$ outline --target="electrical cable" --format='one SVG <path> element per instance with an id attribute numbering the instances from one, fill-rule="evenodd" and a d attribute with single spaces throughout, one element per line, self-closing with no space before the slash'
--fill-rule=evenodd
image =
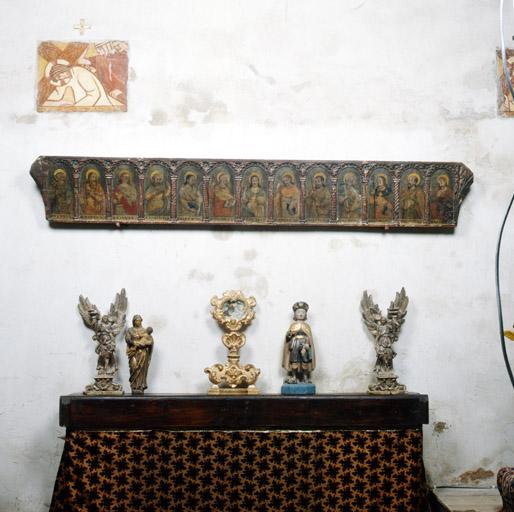
<path id="1" fill-rule="evenodd" d="M 496 297 L 497 301 L 499 325 L 500 337 L 503 355 L 508 374 L 512 385 L 514 388 L 514 376 L 510 364 L 507 352 L 505 340 L 502 308 L 500 288 L 499 271 L 499 262 L 501 243 L 505 224 L 514 201 L 514 194 L 513 194 L 508 207 L 500 229 L 497 246 L 496 253 L 495 275 L 496 281 Z"/>

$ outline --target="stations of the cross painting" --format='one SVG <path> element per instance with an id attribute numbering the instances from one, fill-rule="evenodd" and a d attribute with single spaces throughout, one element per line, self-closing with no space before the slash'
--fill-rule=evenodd
<path id="1" fill-rule="evenodd" d="M 83 18 L 81 18 L 79 23 L 78 25 L 74 25 L 74 29 L 79 31 L 80 35 L 84 35 L 86 30 L 89 29 L 91 29 L 91 26 L 86 24 L 85 19 Z"/>

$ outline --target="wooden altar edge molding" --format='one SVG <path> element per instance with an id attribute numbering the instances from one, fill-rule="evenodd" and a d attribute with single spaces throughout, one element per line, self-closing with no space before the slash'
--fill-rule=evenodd
<path id="1" fill-rule="evenodd" d="M 69 395 L 60 397 L 60 425 L 72 430 L 151 430 L 156 429 L 175 430 L 219 430 L 300 429 L 304 430 L 363 429 L 392 429 L 419 428 L 428 422 L 428 396 L 415 393 L 407 393 L 402 395 L 384 396 L 373 396 L 365 394 L 319 395 L 296 397 L 277 395 L 241 396 L 170 395 L 146 395 L 142 397 L 127 396 L 109 397 L 93 397 L 81 395 Z"/>
<path id="2" fill-rule="evenodd" d="M 285 227 L 386 228 L 445 230 L 456 228 L 461 203 L 473 182 L 473 173 L 463 163 L 441 162 L 302 161 L 153 159 L 149 158 L 104 158 L 41 156 L 34 161 L 30 172 L 42 194 L 47 220 L 53 223 L 76 224 L 135 224 L 139 225 L 166 224 L 172 225 Z"/>

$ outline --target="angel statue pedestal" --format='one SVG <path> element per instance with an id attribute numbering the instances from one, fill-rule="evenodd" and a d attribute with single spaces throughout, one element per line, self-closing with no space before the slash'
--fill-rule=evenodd
<path id="1" fill-rule="evenodd" d="M 222 342 L 228 348 L 228 360 L 225 365 L 218 363 L 204 370 L 213 385 L 207 393 L 211 395 L 227 395 L 260 394 L 254 385 L 261 371 L 251 364 L 240 366 L 240 349 L 245 344 L 246 338 L 242 332 L 251 322 L 255 316 L 254 308 L 257 303 L 253 297 L 246 298 L 241 291 L 226 291 L 221 298 L 214 297 L 210 300 L 213 307 L 212 315 L 217 321 L 221 328 L 226 331 L 222 338 Z"/>
<path id="2" fill-rule="evenodd" d="M 281 395 L 313 395 L 316 391 L 315 385 L 311 381 L 311 373 L 315 368 L 315 348 L 311 329 L 309 325 L 306 321 L 309 307 L 307 303 L 303 302 L 298 302 L 293 305 L 294 317 L 294 321 L 290 326 L 285 336 L 283 349 L 282 366 L 287 372 L 287 376 L 281 388 Z"/>
<path id="3" fill-rule="evenodd" d="M 93 383 L 86 386 L 84 395 L 124 395 L 122 385 L 114 382 L 117 372 L 117 364 L 115 352 L 116 348 L 116 337 L 124 327 L 126 319 L 127 299 L 125 289 L 123 289 L 116 296 L 107 315 L 101 315 L 97 307 L 86 298 L 80 295 L 78 307 L 80 313 L 86 326 L 94 331 L 93 340 L 97 342 L 95 351 L 98 355 L 97 372 Z"/>
<path id="4" fill-rule="evenodd" d="M 383 316 L 378 305 L 374 303 L 371 295 L 364 291 L 361 306 L 363 320 L 374 339 L 376 355 L 376 360 L 374 372 L 378 383 L 369 385 L 368 392 L 375 395 L 392 395 L 406 392 L 406 386 L 397 382 L 398 377 L 393 368 L 393 363 L 396 353 L 393 349 L 393 345 L 398 339 L 400 329 L 405 320 L 409 300 L 403 287 L 401 291 L 396 293 L 395 299 L 391 303 L 387 312 L 387 317 Z"/>

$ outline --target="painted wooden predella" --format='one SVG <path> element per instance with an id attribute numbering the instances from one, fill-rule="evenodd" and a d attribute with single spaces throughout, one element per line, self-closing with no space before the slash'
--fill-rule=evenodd
<path id="1" fill-rule="evenodd" d="M 56 223 L 219 225 L 371 227 L 448 229 L 456 227 L 460 206 L 473 180 L 473 173 L 462 163 L 410 162 L 193 160 L 130 158 L 126 159 L 40 156 L 33 164 L 30 172 L 42 193 L 47 220 Z"/>

